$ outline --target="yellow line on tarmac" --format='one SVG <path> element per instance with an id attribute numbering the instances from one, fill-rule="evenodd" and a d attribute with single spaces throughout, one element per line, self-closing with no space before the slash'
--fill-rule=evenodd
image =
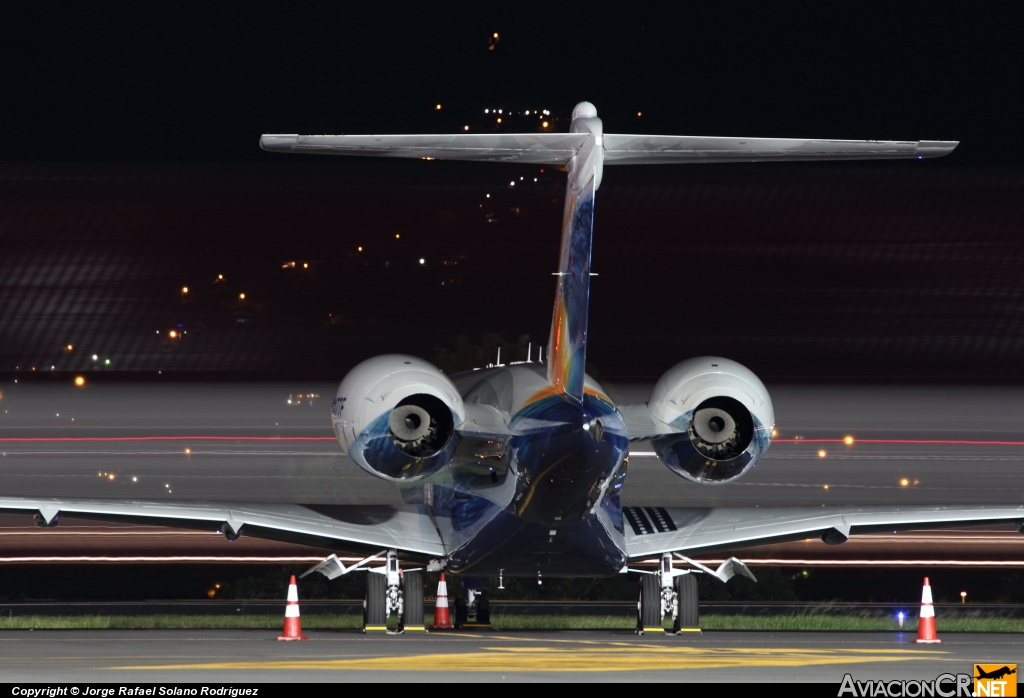
<path id="1" fill-rule="evenodd" d="M 126 670 L 278 669 L 283 670 L 379 670 L 452 671 L 503 672 L 518 671 L 575 672 L 658 670 L 747 667 L 788 667 L 875 662 L 894 662 L 936 658 L 946 652 L 918 650 L 865 650 L 671 647 L 651 645 L 617 646 L 612 647 L 552 648 L 548 646 L 486 648 L 482 651 L 467 653 L 442 653 L 343 659 L 290 660 L 263 662 L 250 661 L 113 667 Z"/>

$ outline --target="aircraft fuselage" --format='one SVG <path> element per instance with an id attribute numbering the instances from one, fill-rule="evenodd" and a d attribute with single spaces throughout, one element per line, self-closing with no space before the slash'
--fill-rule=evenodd
<path id="1" fill-rule="evenodd" d="M 509 435 L 504 439 L 462 438 L 449 466 L 405 489 L 408 499 L 423 501 L 438 522 L 449 552 L 446 568 L 453 572 L 477 574 L 588 576 L 616 574 L 626 563 L 620 491 L 625 476 L 627 448 L 626 430 L 620 413 L 589 377 L 581 404 L 550 388 L 543 363 L 528 363 L 476 371 L 453 377 L 466 402 L 488 404 L 509 415 Z"/>

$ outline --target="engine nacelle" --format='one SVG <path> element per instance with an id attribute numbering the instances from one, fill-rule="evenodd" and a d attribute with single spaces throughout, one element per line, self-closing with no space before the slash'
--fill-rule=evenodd
<path id="1" fill-rule="evenodd" d="M 465 407 L 459 392 L 445 374 L 428 362 L 406 355 L 383 355 L 366 360 L 352 369 L 340 383 L 332 408 L 332 423 L 342 449 L 362 468 L 386 480 L 409 482 L 434 472 L 450 461 L 458 442 L 455 430 L 465 419 Z"/>
<path id="2" fill-rule="evenodd" d="M 658 457 L 675 472 L 686 479 L 703 484 L 719 484 L 734 480 L 754 466 L 769 446 L 774 428 L 774 412 L 770 398 L 762 382 L 747 368 L 736 362 L 716 357 L 698 357 L 678 364 L 663 375 L 653 390 L 649 404 L 650 414 L 658 425 L 677 432 L 654 438 L 653 445 Z"/>

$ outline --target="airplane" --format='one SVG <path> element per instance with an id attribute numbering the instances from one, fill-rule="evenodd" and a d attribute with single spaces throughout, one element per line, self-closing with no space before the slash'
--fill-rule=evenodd
<path id="1" fill-rule="evenodd" d="M 974 678 L 981 679 L 993 679 L 997 680 L 1016 673 L 1016 669 L 1011 669 L 1007 666 L 988 672 L 981 669 L 980 665 L 974 665 L 978 673 Z"/>
<path id="2" fill-rule="evenodd" d="M 308 153 L 525 163 L 565 169 L 567 183 L 554 308 L 546 356 L 447 375 L 423 359 L 398 354 L 373 357 L 352 368 L 340 383 L 331 407 L 330 421 L 341 448 L 361 469 L 396 485 L 405 503 L 400 506 L 335 506 L 288 504 L 0 497 L 0 508 L 29 512 L 40 526 L 54 526 L 63 515 L 218 529 L 231 541 L 241 534 L 370 553 L 348 567 L 333 554 L 310 570 L 332 578 L 357 571 L 369 571 L 364 609 L 364 629 L 385 631 L 393 615 L 400 631 L 423 630 L 423 570 L 478 577 L 593 577 L 638 572 L 637 633 L 657 631 L 671 618 L 671 633 L 700 632 L 696 573 L 709 574 L 724 582 L 737 574 L 755 579 L 743 562 L 731 557 L 715 570 L 694 561 L 693 554 L 817 536 L 832 545 L 858 533 L 959 524 L 1013 522 L 1024 527 L 1024 506 L 714 508 L 624 507 L 621 502 L 632 442 L 650 440 L 659 459 L 681 478 L 706 486 L 724 486 L 750 471 L 771 445 L 775 419 L 771 398 L 756 374 L 733 360 L 706 356 L 684 360 L 662 375 L 644 404 L 616 405 L 599 383 L 585 373 L 594 203 L 605 165 L 679 163 L 933 158 L 953 152 L 956 141 L 870 141 L 607 134 L 593 104 L 583 101 L 574 108 L 569 133 L 394 135 L 262 135 L 261 148 L 277 153 Z M 652 559 L 659 561 L 655 571 L 636 566 Z"/>

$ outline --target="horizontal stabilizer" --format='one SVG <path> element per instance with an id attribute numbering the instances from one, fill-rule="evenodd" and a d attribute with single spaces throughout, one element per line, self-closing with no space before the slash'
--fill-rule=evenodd
<path id="1" fill-rule="evenodd" d="M 265 150 L 276 152 L 306 154 L 322 154 L 472 161 L 518 162 L 535 164 L 564 165 L 582 146 L 586 135 L 574 133 L 535 133 L 531 134 L 464 134 L 416 135 L 262 135 L 260 145 Z"/>
<path id="2" fill-rule="evenodd" d="M 602 141 L 605 165 L 639 164 L 667 164 L 782 161 L 911 159 L 939 157 L 949 154 L 958 145 L 958 141 L 870 141 L 844 140 L 603 134 Z M 305 154 L 325 154 L 447 160 L 511 162 L 565 166 L 583 145 L 586 135 L 581 133 L 529 133 L 521 134 L 345 135 L 265 134 L 259 144 L 266 151 Z"/>
<path id="3" fill-rule="evenodd" d="M 950 153 L 958 145 L 958 141 L 878 141 L 719 137 L 604 134 L 605 165 L 622 164 L 663 164 L 771 161 L 856 160 L 900 159 L 940 157 Z"/>

